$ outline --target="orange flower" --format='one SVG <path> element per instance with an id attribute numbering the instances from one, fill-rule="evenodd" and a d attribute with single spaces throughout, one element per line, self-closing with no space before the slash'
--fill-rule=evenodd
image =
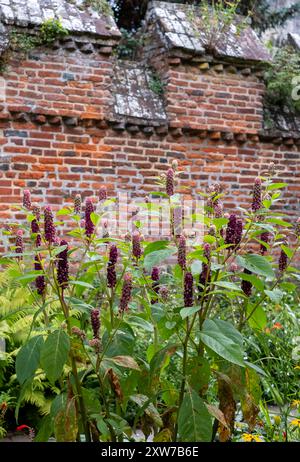
<path id="1" fill-rule="evenodd" d="M 277 330 L 283 329 L 283 326 L 278 322 L 276 322 L 272 327 L 271 329 L 279 329 Z"/>

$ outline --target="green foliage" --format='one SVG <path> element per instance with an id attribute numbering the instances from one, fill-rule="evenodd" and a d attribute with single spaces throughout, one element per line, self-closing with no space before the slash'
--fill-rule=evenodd
<path id="1" fill-rule="evenodd" d="M 300 100 L 293 97 L 293 92 L 296 86 L 299 86 L 300 64 L 300 59 L 299 54 L 290 47 L 286 46 L 277 50 L 275 54 L 273 63 L 272 65 L 265 74 L 266 88 L 267 88 L 266 99 L 267 106 L 277 106 L 281 109 L 285 107 L 289 109 L 290 111 L 300 113 Z"/>
<path id="2" fill-rule="evenodd" d="M 71 244 L 59 246 L 45 242 L 43 219 L 39 221 L 43 245 L 36 247 L 36 236 L 24 224 L 24 253 L 17 253 L 14 245 L 1 261 L 4 267 L 0 277 L 0 333 L 6 338 L 7 350 L 0 359 L 0 387 L 15 396 L 15 417 L 34 409 L 34 422 L 37 432 L 36 441 L 45 441 L 52 435 L 59 441 L 76 441 L 84 434 L 87 441 L 121 441 L 132 439 L 137 427 L 142 430 L 146 440 L 151 433 L 156 441 L 202 441 L 238 439 L 243 438 L 233 425 L 237 409 L 250 431 L 256 431 L 260 400 L 273 395 L 282 408 L 294 395 L 294 378 L 297 373 L 299 350 L 297 345 L 286 348 L 293 359 L 287 364 L 283 348 L 289 336 L 279 329 L 273 331 L 271 321 L 275 306 L 284 302 L 286 292 L 295 293 L 300 272 L 291 265 L 299 246 L 299 228 L 292 226 L 278 209 L 278 203 L 284 183 L 275 183 L 272 169 L 261 176 L 261 208 L 253 211 L 253 203 L 238 212 L 243 216 L 243 232 L 238 242 L 228 244 L 228 217 L 216 218 L 214 204 L 223 197 L 218 185 L 203 194 L 206 202 L 203 213 L 204 237 L 202 245 L 187 238 L 184 266 L 182 262 L 182 243 L 171 233 L 168 239 L 148 242 L 141 238 L 138 253 L 134 234 L 131 240 L 98 237 L 96 229 L 106 215 L 108 203 L 100 204 L 90 217 L 96 232 L 87 237 L 85 226 L 71 208 L 64 208 L 56 214 L 74 222 L 74 229 L 67 234 L 67 238 L 76 237 Z M 110 251 L 112 242 L 118 247 L 115 285 L 110 288 L 108 275 L 112 265 Z M 279 377 L 284 369 L 289 375 L 289 389 L 272 385 L 273 376 Z M 160 192 L 160 197 L 166 200 L 171 208 L 178 205 L 179 196 Z M 298 319 L 290 314 L 290 320 L 278 320 L 289 327 L 291 322 L 299 332 Z M 186 273 L 192 271 L 194 282 L 187 295 Z M 261 235 L 267 229 L 270 235 L 268 246 L 262 248 Z M 272 335 L 282 336 L 271 351 L 267 350 Z M 40 277 L 44 277 L 45 289 L 42 294 L 38 292 Z M 30 226 L 32 213 L 21 207 Z M 41 269 L 35 270 L 34 261 L 38 253 Z M 159 183 L 167 192 L 166 178 L 160 177 Z M 177 167 L 173 162 L 173 173 L 176 181 L 179 174 Z M 158 280 L 152 273 L 154 266 L 160 269 Z M 220 423 L 216 434 L 212 423 L 213 418 Z M 148 212 L 149 201 L 138 205 Z M 203 271 L 209 271 L 209 277 L 203 278 Z M 273 359 L 267 364 L 263 355 Z M 144 220 L 138 221 L 141 232 Z M 281 252 L 280 266 L 276 253 Z M 68 280 L 61 284 L 62 276 Z"/>
<path id="3" fill-rule="evenodd" d="M 149 85 L 150 90 L 151 90 L 156 94 L 160 96 L 161 96 L 164 94 L 165 84 L 160 78 L 157 74 L 153 73 L 150 78 Z"/>
<path id="4" fill-rule="evenodd" d="M 68 35 L 68 31 L 64 28 L 60 19 L 51 18 L 43 22 L 43 23 L 40 27 L 40 28 L 38 36 L 38 42 L 42 45 L 51 45 L 55 40 L 64 38 Z"/>
<path id="5" fill-rule="evenodd" d="M 112 9 L 108 1 L 109 0 L 84 0 L 84 5 L 91 8 L 100 13 L 107 16 L 111 16 L 113 13 Z"/>
<path id="6" fill-rule="evenodd" d="M 122 37 L 115 51 L 116 54 L 119 59 L 133 60 L 136 56 L 136 52 L 143 43 L 143 38 L 137 35 L 135 31 L 129 31 L 123 28 L 120 29 Z"/>

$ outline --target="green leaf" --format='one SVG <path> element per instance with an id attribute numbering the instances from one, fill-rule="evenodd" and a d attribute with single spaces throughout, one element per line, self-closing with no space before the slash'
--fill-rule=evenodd
<path id="1" fill-rule="evenodd" d="M 276 218 L 268 218 L 266 221 L 270 223 L 276 224 L 276 225 L 284 227 L 292 227 L 292 224 L 283 220 Z"/>
<path id="2" fill-rule="evenodd" d="M 97 226 L 99 223 L 101 219 L 101 216 L 97 214 L 94 212 L 93 211 L 90 215 L 90 218 L 94 226 Z"/>
<path id="3" fill-rule="evenodd" d="M 188 382 L 193 389 L 197 392 L 199 392 L 207 387 L 209 382 L 210 374 L 210 365 L 208 360 L 202 357 L 196 356 L 188 359 L 187 366 L 187 374 Z"/>
<path id="4" fill-rule="evenodd" d="M 193 389 L 188 388 L 184 396 L 182 404 L 179 411 L 178 426 L 179 438 L 181 442 L 210 442 L 212 435 L 212 419 L 203 401 Z"/>
<path id="5" fill-rule="evenodd" d="M 159 413 L 155 406 L 150 401 L 148 397 L 142 394 L 136 394 L 130 396 L 130 400 L 137 404 L 139 407 L 143 409 L 145 413 L 158 427 L 162 427 L 163 423 Z"/>
<path id="6" fill-rule="evenodd" d="M 239 256 L 237 258 L 237 264 L 246 269 L 247 269 L 253 273 L 263 276 L 269 279 L 274 279 L 275 274 L 271 265 L 268 260 L 264 257 L 260 255 L 254 254 L 250 254 L 246 255 L 243 255 L 243 257 Z"/>
<path id="7" fill-rule="evenodd" d="M 206 319 L 204 323 L 200 335 L 202 342 L 220 356 L 228 361 L 241 366 L 244 367 L 243 352 L 242 347 L 243 339 L 240 333 L 228 322 L 220 320 L 210 320 Z"/>
<path id="8" fill-rule="evenodd" d="M 39 364 L 40 356 L 41 349 L 44 343 L 43 336 L 39 335 L 32 338 L 21 348 L 16 358 L 16 372 L 18 381 L 21 385 L 28 379 L 33 376 Z"/>
<path id="9" fill-rule="evenodd" d="M 166 359 L 170 357 L 176 350 L 178 346 L 177 344 L 171 344 L 162 349 L 155 353 L 155 354 L 151 360 L 150 365 L 150 369 L 152 374 L 160 369 L 164 366 Z"/>
<path id="10" fill-rule="evenodd" d="M 266 295 L 268 295 L 271 300 L 275 303 L 280 303 L 284 295 L 284 294 L 280 289 L 276 288 L 271 291 L 269 290 L 265 290 Z"/>
<path id="11" fill-rule="evenodd" d="M 41 351 L 41 365 L 45 372 L 47 377 L 51 383 L 54 383 L 61 375 L 65 364 L 68 358 L 70 347 L 70 341 L 68 335 L 61 329 L 55 331 L 49 335 L 44 344 Z"/>
<path id="12" fill-rule="evenodd" d="M 130 326 L 127 324 L 123 323 L 119 330 L 115 334 L 111 342 L 109 344 L 109 337 L 108 332 L 105 332 L 103 339 L 103 346 L 105 350 L 105 355 L 108 357 L 112 357 L 120 355 L 127 355 L 131 356 L 132 355 L 135 342 L 135 338 L 134 333 Z"/>
<path id="13" fill-rule="evenodd" d="M 165 241 L 158 241 L 149 243 L 144 250 L 144 256 L 145 256 L 155 251 L 160 251 L 158 250 L 165 249 L 170 243 L 171 242 L 163 240 Z"/>
<path id="14" fill-rule="evenodd" d="M 54 422 L 54 427 L 55 437 L 57 442 L 75 442 L 77 437 L 78 429 L 78 424 L 75 398 L 72 398 L 67 401 L 65 409 L 60 410 L 56 416 Z"/>
<path id="15" fill-rule="evenodd" d="M 56 211 L 56 216 L 65 216 L 69 215 L 73 212 L 71 208 L 64 208 L 62 209 L 57 212 Z"/>
<path id="16" fill-rule="evenodd" d="M 202 270 L 202 262 L 198 260 L 196 260 L 192 263 L 191 267 L 191 271 L 194 277 L 195 274 L 196 275 L 200 274 Z"/>
<path id="17" fill-rule="evenodd" d="M 267 191 L 280 189 L 284 188 L 289 185 L 286 183 L 273 183 L 269 185 L 266 188 Z"/>
<path id="18" fill-rule="evenodd" d="M 128 323 L 131 325 L 139 327 L 144 330 L 148 332 L 153 332 L 154 330 L 154 328 L 152 324 L 141 317 L 135 316 L 130 316 L 128 319 Z"/>
<path id="19" fill-rule="evenodd" d="M 35 280 L 39 275 L 43 275 L 45 273 L 42 271 L 35 271 L 33 272 L 27 273 L 19 277 L 15 278 L 15 281 L 21 282 L 25 282 L 27 283 Z"/>
<path id="20" fill-rule="evenodd" d="M 215 284 L 213 285 L 227 289 L 231 291 L 235 291 L 240 292 L 241 290 L 241 288 L 239 286 L 232 282 L 222 281 L 218 281 L 213 283 Z"/>
<path id="21" fill-rule="evenodd" d="M 149 253 L 146 256 L 144 260 L 144 267 L 147 271 L 151 271 L 154 266 L 158 266 L 160 264 L 165 260 L 172 256 L 176 251 L 175 249 L 169 249 L 163 249 Z"/>
<path id="22" fill-rule="evenodd" d="M 202 308 L 199 306 L 193 306 L 195 307 L 190 307 L 184 308 L 180 310 L 180 314 L 182 318 L 183 319 L 184 319 L 194 314 L 200 310 Z"/>
<path id="23" fill-rule="evenodd" d="M 267 324 L 267 316 L 262 306 L 258 306 L 255 310 L 251 317 L 249 318 L 248 322 L 251 328 L 255 329 L 256 330 L 263 331 L 265 328 Z M 248 304 L 247 309 L 247 315 L 249 316 L 254 307 L 250 304 Z"/>
<path id="24" fill-rule="evenodd" d="M 291 259 L 293 255 L 293 250 L 287 246 L 285 245 L 281 245 L 281 247 L 282 249 L 289 259 Z"/>
<path id="25" fill-rule="evenodd" d="M 133 358 L 129 356 L 116 356 L 108 359 L 119 366 L 126 368 L 138 370 L 140 370 L 139 366 Z"/>
<path id="26" fill-rule="evenodd" d="M 85 288 L 94 289 L 94 286 L 86 282 L 78 280 L 74 281 L 76 280 L 70 280 L 69 283 L 70 284 L 83 287 Z"/>

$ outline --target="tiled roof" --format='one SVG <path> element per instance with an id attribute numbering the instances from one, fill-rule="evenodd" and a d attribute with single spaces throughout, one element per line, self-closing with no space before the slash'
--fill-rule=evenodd
<path id="1" fill-rule="evenodd" d="M 195 7 L 184 4 L 178 4 L 160 1 L 154 1 L 149 5 L 146 21 L 157 24 L 161 31 L 167 47 L 172 50 L 182 50 L 191 54 L 197 55 L 205 54 L 205 50 L 207 43 L 207 39 L 204 32 L 198 27 L 194 16 L 198 14 L 199 10 Z M 250 61 L 270 61 L 271 58 L 268 52 L 259 39 L 255 32 L 249 27 L 244 28 L 238 35 L 236 26 L 232 24 L 229 32 L 220 43 L 216 46 L 215 55 L 221 58 L 226 58 Z"/>
<path id="2" fill-rule="evenodd" d="M 22 27 L 35 26 L 41 25 L 45 20 L 57 17 L 61 18 L 63 27 L 72 33 L 87 33 L 102 37 L 119 37 L 120 33 L 112 17 L 97 13 L 90 8 L 84 7 L 83 0 L 74 0 L 73 2 L 64 0 L 0 0 L 0 21 L 5 25 L 13 25 Z"/>
<path id="3" fill-rule="evenodd" d="M 114 112 L 115 116 L 120 117 L 132 122 L 137 118 L 136 122 L 143 120 L 147 122 L 154 121 L 158 124 L 166 121 L 167 119 L 163 103 L 162 98 L 151 89 L 151 73 L 144 68 L 137 65 L 137 63 L 132 63 L 124 61 L 117 64 L 115 69 L 113 86 L 114 100 Z"/>

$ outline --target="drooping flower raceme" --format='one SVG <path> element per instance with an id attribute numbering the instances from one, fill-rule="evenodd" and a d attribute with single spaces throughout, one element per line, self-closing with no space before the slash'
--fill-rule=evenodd
<path id="1" fill-rule="evenodd" d="M 132 236 L 132 253 L 134 257 L 138 260 L 141 256 L 142 252 L 141 245 L 141 236 L 139 232 L 135 231 Z"/>
<path id="2" fill-rule="evenodd" d="M 241 287 L 244 293 L 247 297 L 250 297 L 252 293 L 252 284 L 251 282 L 246 280 L 242 280 Z M 253 273 L 247 269 L 244 269 L 244 274 L 252 275 L 251 274 Z"/>
<path id="3" fill-rule="evenodd" d="M 100 190 L 99 191 L 99 201 L 105 201 L 107 198 L 107 190 L 106 186 L 101 186 Z"/>
<path id="4" fill-rule="evenodd" d="M 207 259 L 207 263 L 203 262 L 202 266 L 202 270 L 199 279 L 199 283 L 203 286 L 210 282 L 211 278 L 210 267 L 211 253 L 211 249 L 210 244 L 206 243 L 203 246 L 203 256 Z M 200 292 L 202 292 L 203 288 L 199 287 Z"/>
<path id="5" fill-rule="evenodd" d="M 30 211 L 31 208 L 31 194 L 29 190 L 24 190 L 23 195 L 23 207 Z"/>
<path id="6" fill-rule="evenodd" d="M 189 307 L 193 306 L 194 301 L 193 298 L 193 276 L 191 272 L 186 272 L 184 278 L 184 305 L 185 307 Z"/>
<path id="7" fill-rule="evenodd" d="M 85 233 L 88 238 L 89 238 L 93 235 L 95 231 L 95 227 L 91 219 L 91 214 L 94 213 L 94 206 L 92 201 L 91 198 L 87 198 L 85 206 Z"/>
<path id="8" fill-rule="evenodd" d="M 66 248 L 59 253 L 57 259 L 58 257 L 57 270 L 57 279 L 60 286 L 64 289 L 68 286 L 69 277 L 69 273 L 68 252 L 68 243 L 64 240 L 60 241 L 60 246 L 66 246 Z"/>
<path id="9" fill-rule="evenodd" d="M 101 325 L 100 320 L 100 310 L 96 309 L 92 309 L 94 310 L 91 310 L 91 324 L 93 332 L 93 338 L 95 339 L 99 339 L 99 334 Z"/>
<path id="10" fill-rule="evenodd" d="M 50 206 L 46 206 L 44 212 L 44 222 L 45 240 L 50 244 L 54 243 L 55 241 L 56 236 L 56 232 L 54 224 L 54 219 L 52 210 Z"/>
<path id="11" fill-rule="evenodd" d="M 225 243 L 228 244 L 235 245 L 236 237 L 237 218 L 235 214 L 231 214 L 229 218 L 229 221 L 227 226 L 226 231 Z"/>
<path id="12" fill-rule="evenodd" d="M 109 251 L 109 262 L 113 265 L 115 265 L 117 263 L 118 255 L 118 250 L 116 245 L 115 244 L 111 244 Z"/>
<path id="13" fill-rule="evenodd" d="M 182 269 L 185 269 L 186 267 L 186 239 L 184 235 L 181 235 L 179 239 L 178 246 L 178 257 L 177 255 L 178 263 Z"/>
<path id="14" fill-rule="evenodd" d="M 174 194 L 174 171 L 171 167 L 170 169 L 168 169 L 166 176 L 166 192 L 169 197 L 173 196 Z"/>
<path id="15" fill-rule="evenodd" d="M 283 249 L 282 248 L 279 259 L 278 266 L 280 273 L 285 273 L 283 272 L 287 269 L 288 263 L 288 257 L 286 253 L 285 253 Z M 288 245 L 287 242 L 284 242 L 285 247 L 286 246 Z"/>
<path id="16" fill-rule="evenodd" d="M 121 297 L 119 307 L 119 312 L 124 313 L 122 312 L 128 311 L 128 305 L 131 299 L 132 287 L 132 275 L 128 273 L 127 272 L 124 276 L 124 281 L 122 289 Z"/>
<path id="17" fill-rule="evenodd" d="M 253 192 L 252 208 L 253 212 L 257 212 L 262 206 L 262 183 L 260 178 L 258 176 L 255 180 Z"/>
<path id="18" fill-rule="evenodd" d="M 81 196 L 80 194 L 76 194 L 74 201 L 74 214 L 81 216 L 82 202 Z"/>
<path id="19" fill-rule="evenodd" d="M 271 237 L 271 234 L 267 231 L 265 232 L 264 232 L 260 235 L 260 239 L 262 242 L 260 246 L 260 252 L 263 256 L 267 251 L 267 246 L 264 245 L 264 243 L 268 245 Z"/>
<path id="20" fill-rule="evenodd" d="M 17 232 L 15 246 L 15 250 L 16 254 L 21 254 L 24 252 L 24 247 L 23 234 L 23 230 L 18 230 Z M 22 255 L 16 258 L 18 258 L 18 260 L 22 260 L 23 259 Z"/>
<path id="21" fill-rule="evenodd" d="M 45 292 L 46 288 L 46 284 L 44 275 L 38 275 L 36 278 L 35 283 L 37 291 L 37 292 L 39 295 L 43 295 Z M 35 257 L 35 261 L 34 266 L 35 271 L 42 271 L 41 257 L 40 255 L 36 255 Z"/>

